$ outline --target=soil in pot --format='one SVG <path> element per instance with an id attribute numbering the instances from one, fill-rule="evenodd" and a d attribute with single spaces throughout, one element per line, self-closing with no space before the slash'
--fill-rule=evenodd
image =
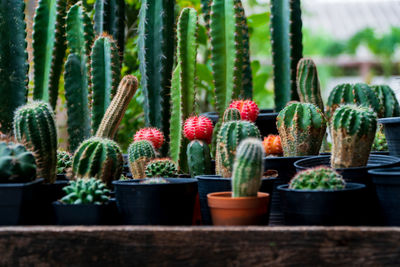
<path id="1" fill-rule="evenodd" d="M 57 225 L 102 225 L 107 224 L 113 208 L 113 204 L 112 201 L 106 204 L 99 205 L 95 204 L 64 204 L 57 201 L 53 202 L 53 206 L 55 215 L 55 220 Z"/>
<path id="2" fill-rule="evenodd" d="M 385 135 L 388 145 L 390 155 L 398 157 L 400 157 L 400 134 L 399 136 L 400 128 L 400 117 L 393 117 L 391 118 L 383 118 L 378 120 L 379 123 L 383 124 L 384 128 Z"/>

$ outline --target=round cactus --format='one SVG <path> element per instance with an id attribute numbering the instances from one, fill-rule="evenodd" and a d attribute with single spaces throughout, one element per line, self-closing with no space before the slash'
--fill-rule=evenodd
<path id="1" fill-rule="evenodd" d="M 321 147 L 322 141 L 326 132 L 326 124 L 327 122 L 321 110 L 313 104 L 307 103 L 292 102 L 292 103 L 286 106 L 279 114 L 277 118 L 277 126 L 281 139 L 284 155 L 286 157 L 295 156 L 318 155 Z"/>
<path id="2" fill-rule="evenodd" d="M 136 141 L 131 144 L 128 149 L 128 157 L 130 170 L 134 179 L 142 179 L 146 177 L 145 170 L 146 166 L 148 162 L 156 157 L 156 153 L 154 148 L 151 142 L 146 140 L 139 140 L 141 141 Z"/>
<path id="3" fill-rule="evenodd" d="M 266 155 L 272 155 L 281 156 L 283 153 L 282 145 L 281 143 L 281 139 L 279 135 L 275 135 L 271 134 L 266 137 L 264 137 L 263 145 L 265 150 Z"/>
<path id="4" fill-rule="evenodd" d="M 169 183 L 168 180 L 161 178 L 146 178 L 148 179 L 143 179 L 145 180 L 138 182 L 141 184 L 167 184 Z"/>
<path id="5" fill-rule="evenodd" d="M 229 108 L 235 108 L 239 110 L 241 115 L 242 120 L 247 120 L 253 122 L 255 122 L 259 114 L 259 109 L 257 105 L 254 101 L 248 100 L 234 100 L 229 106 Z"/>
<path id="6" fill-rule="evenodd" d="M 257 139 L 253 138 L 248 138 L 243 141 L 239 145 L 235 159 L 233 170 L 232 179 L 232 197 L 250 197 L 257 196 L 260 187 L 264 169 L 263 165 L 264 149 L 261 141 Z"/>
<path id="7" fill-rule="evenodd" d="M 365 166 L 367 163 L 373 141 L 375 136 L 377 125 L 377 120 L 376 113 L 370 108 L 362 106 L 349 105 L 345 105 L 336 109 L 332 119 L 331 126 L 332 142 L 333 140 L 331 166 L 334 168 L 344 168 Z"/>
<path id="8" fill-rule="evenodd" d="M 78 148 L 73 157 L 73 165 L 72 167 L 74 175 L 78 178 L 89 178 L 94 177 L 102 181 L 108 185 L 106 186 L 111 186 L 111 182 L 120 178 L 123 166 L 123 159 L 121 150 L 117 144 L 113 141 L 108 139 L 97 137 L 93 137 L 84 141 Z"/>
<path id="9" fill-rule="evenodd" d="M 90 178 L 88 179 L 84 179 L 70 180 L 69 185 L 64 187 L 63 190 L 66 194 L 61 200 L 62 203 L 69 204 L 96 204 L 100 205 L 109 201 L 109 195 L 110 191 L 107 189 L 105 184 L 101 181 L 94 178 Z"/>
<path id="10" fill-rule="evenodd" d="M 303 190 L 339 190 L 345 188 L 345 182 L 342 176 L 338 173 L 332 169 L 327 167 L 315 167 L 317 168 L 308 169 L 297 173 L 295 177 L 290 181 L 289 186 L 290 189 Z"/>
<path id="11" fill-rule="evenodd" d="M 199 175 L 205 175 L 212 174 L 211 167 L 211 159 L 209 146 L 203 141 L 199 140 L 193 140 L 188 144 L 187 149 L 187 155 L 189 170 L 192 178 Z"/>
<path id="12" fill-rule="evenodd" d="M 212 134 L 213 132 L 213 128 L 212 121 L 208 118 L 204 116 L 192 116 L 194 117 L 190 117 L 185 121 L 184 126 L 184 136 L 191 141 L 194 140 L 202 140 L 208 143 L 208 144 L 211 143 Z"/>
<path id="13" fill-rule="evenodd" d="M 68 169 L 72 167 L 72 155 L 69 153 L 65 151 L 57 151 L 57 174 L 63 174 L 67 173 Z"/>
<path id="14" fill-rule="evenodd" d="M 400 116 L 400 107 L 398 101 L 394 92 L 393 91 L 389 86 L 385 85 L 374 85 L 376 86 L 371 86 L 372 90 L 374 91 L 378 98 L 381 108 L 381 109 L 379 113 L 382 117 L 396 117 Z"/>
<path id="15" fill-rule="evenodd" d="M 170 159 L 168 158 L 162 158 L 160 159 L 155 159 L 149 162 L 146 166 L 146 171 L 145 169 L 146 176 L 151 178 L 154 177 L 161 177 L 165 178 L 172 177 L 176 177 L 178 172 L 177 164 Z"/>
<path id="16" fill-rule="evenodd" d="M 136 133 L 134 137 L 134 141 L 146 140 L 151 142 L 156 150 L 158 150 L 163 145 L 164 141 L 164 137 L 163 133 L 159 130 L 155 128 L 142 128 Z"/>
<path id="17" fill-rule="evenodd" d="M 229 108 L 225 110 L 223 117 L 223 122 L 239 120 L 243 119 L 241 118 L 241 114 L 239 110 L 240 109 L 234 108 Z"/>

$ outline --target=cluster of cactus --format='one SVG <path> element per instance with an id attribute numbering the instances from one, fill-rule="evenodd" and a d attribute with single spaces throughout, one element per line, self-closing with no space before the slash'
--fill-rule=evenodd
<path id="1" fill-rule="evenodd" d="M 147 163 L 156 157 L 156 152 L 151 142 L 146 140 L 138 140 L 140 141 L 135 141 L 129 146 L 128 151 L 128 158 L 130 170 L 134 179 L 142 179 L 146 177 L 146 173 L 145 172 Z"/>
<path id="2" fill-rule="evenodd" d="M 82 204 L 91 204 L 100 205 L 108 202 L 110 198 L 109 195 L 110 191 L 103 182 L 95 178 L 91 177 L 92 178 L 80 178 L 76 180 L 71 180 L 68 185 L 63 188 L 63 190 L 66 194 L 60 201 L 60 203 L 77 205 Z"/>
<path id="3" fill-rule="evenodd" d="M 169 183 L 168 180 L 167 180 L 163 178 L 157 177 L 153 177 L 155 178 L 148 178 L 143 180 L 138 183 L 143 184 L 167 184 Z"/>
<path id="4" fill-rule="evenodd" d="M 178 173 L 178 168 L 175 162 L 168 158 L 161 158 L 159 159 L 155 159 L 150 161 L 146 166 L 145 172 L 147 177 L 151 178 L 154 177 L 158 177 L 167 178 L 176 177 Z"/>
<path id="5" fill-rule="evenodd" d="M 35 158 L 32 152 L 28 151 L 22 144 L 12 142 L 2 141 L 0 143 L 0 183 L 21 183 L 33 181 L 36 177 L 36 167 Z"/>
<path id="6" fill-rule="evenodd" d="M 271 134 L 266 137 L 264 137 L 263 144 L 265 152 L 267 156 L 281 156 L 283 155 L 283 151 L 281 141 L 281 139 L 279 135 L 275 135 Z"/>
<path id="7" fill-rule="evenodd" d="M 382 125 L 380 125 L 377 130 L 376 133 L 372 147 L 372 151 L 388 151 L 388 145 L 385 134 L 384 134 Z"/>
<path id="8" fill-rule="evenodd" d="M 302 171 L 296 174 L 294 178 L 290 181 L 289 186 L 290 189 L 301 190 L 339 190 L 345 188 L 345 182 L 342 176 L 338 173 L 332 169 L 327 167 L 317 167 Z"/>
<path id="9" fill-rule="evenodd" d="M 68 171 L 72 166 L 72 156 L 69 152 L 63 151 L 57 151 L 57 174 L 64 174 L 68 172 Z"/>

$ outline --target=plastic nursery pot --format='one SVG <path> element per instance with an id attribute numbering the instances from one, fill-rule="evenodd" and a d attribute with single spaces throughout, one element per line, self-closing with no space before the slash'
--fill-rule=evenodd
<path id="1" fill-rule="evenodd" d="M 34 220 L 33 219 L 38 215 L 31 211 L 33 211 L 38 202 L 38 198 L 37 189 L 39 185 L 43 182 L 43 179 L 38 179 L 32 182 L 24 183 L 6 183 L 0 184 L 0 225 L 17 225 L 32 224 Z"/>
<path id="2" fill-rule="evenodd" d="M 231 192 L 215 192 L 207 195 L 208 202 L 211 212 L 213 225 L 221 226 L 222 225 L 261 225 L 265 221 L 265 217 L 267 217 L 268 210 L 269 194 L 267 193 L 258 192 L 257 197 L 243 197 L 233 198 Z"/>
<path id="3" fill-rule="evenodd" d="M 385 135 L 388 145 L 388 147 L 390 155 L 399 157 L 400 155 L 400 134 L 399 136 L 400 128 L 400 117 L 394 117 L 390 118 L 383 118 L 378 120 L 379 123 L 383 124 L 384 128 Z"/>
<path id="4" fill-rule="evenodd" d="M 396 167 L 394 168 L 378 169 L 368 170 L 369 174 L 372 176 L 372 180 L 375 186 L 380 207 L 381 207 L 384 224 L 390 226 L 400 226 L 400 167 Z"/>
<path id="5" fill-rule="evenodd" d="M 162 184 L 140 184 L 140 180 L 114 181 L 113 184 L 115 189 L 117 205 L 123 223 L 131 225 L 192 225 L 194 207 L 197 194 L 197 179 L 175 178 L 164 178 L 170 183 Z"/>
<path id="6" fill-rule="evenodd" d="M 356 183 L 347 183 L 345 189 L 337 190 L 326 190 L 322 191 L 306 190 L 299 190 L 289 189 L 287 185 L 282 185 L 278 187 L 282 198 L 282 207 L 284 212 L 285 224 L 290 225 L 359 225 L 361 222 L 360 212 L 361 208 L 365 203 L 362 201 L 365 190 L 365 185 Z"/>
<path id="7" fill-rule="evenodd" d="M 203 175 L 199 176 L 195 176 L 198 181 L 198 186 L 200 205 L 202 221 L 202 225 L 212 225 L 211 213 L 208 204 L 207 195 L 211 193 L 220 192 L 231 191 L 231 178 L 223 178 L 218 175 Z M 259 192 L 269 193 L 271 197 L 273 193 L 273 187 L 278 178 L 270 177 L 272 178 L 267 178 L 263 178 L 261 184 Z M 262 224 L 269 224 L 269 216 L 267 216 Z"/>

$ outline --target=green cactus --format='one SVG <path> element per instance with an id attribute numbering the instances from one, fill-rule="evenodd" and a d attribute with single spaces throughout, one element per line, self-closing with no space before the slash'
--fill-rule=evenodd
<path id="1" fill-rule="evenodd" d="M 174 16 L 175 0 L 142 0 L 139 17 L 138 40 L 138 52 L 140 64 L 141 84 L 145 100 L 144 109 L 146 124 L 149 127 L 155 127 L 159 129 L 164 133 L 166 138 L 169 139 L 170 101 L 170 94 L 172 71 L 173 67 L 175 34 L 174 27 Z M 166 154 L 167 145 L 164 145 L 162 152 Z"/>
<path id="2" fill-rule="evenodd" d="M 66 174 L 68 171 L 72 166 L 72 156 L 69 152 L 63 151 L 57 151 L 57 174 Z"/>
<path id="3" fill-rule="evenodd" d="M 146 178 L 148 179 L 143 179 L 145 180 L 138 182 L 141 184 L 167 184 L 169 183 L 168 180 L 161 178 Z"/>
<path id="4" fill-rule="evenodd" d="M 333 141 L 332 149 L 331 166 L 334 168 L 345 168 L 366 166 L 374 139 L 377 126 L 377 117 L 375 112 L 371 109 L 365 106 L 343 105 L 336 109 L 332 119 L 331 126 L 332 141 Z"/>
<path id="5" fill-rule="evenodd" d="M 120 77 L 120 67 L 118 49 L 112 37 L 102 33 L 95 41 L 92 48 L 91 59 L 91 74 L 92 108 L 91 112 L 92 132 L 96 133 L 103 117 L 113 98 L 116 93 Z"/>
<path id="6" fill-rule="evenodd" d="M 390 117 L 396 117 L 400 116 L 400 107 L 397 99 L 395 94 L 391 88 L 389 86 L 385 85 L 373 85 L 375 86 L 371 86 L 372 90 L 374 91 L 378 98 L 381 107 L 381 111 L 379 113 L 383 118 Z"/>
<path id="7" fill-rule="evenodd" d="M 55 122 L 54 113 L 48 103 L 40 101 L 35 101 L 17 109 L 14 116 L 14 134 L 17 141 L 26 144 L 27 148 L 35 153 L 37 168 L 37 176 L 40 178 L 44 178 L 45 182 L 52 183 L 56 180 L 57 156 L 57 131 Z"/>
<path id="8" fill-rule="evenodd" d="M 265 155 L 263 146 L 261 141 L 257 139 L 253 138 L 248 138 L 241 142 L 238 147 L 233 169 L 232 180 L 232 197 L 252 197 L 257 196 L 261 183 L 261 179 L 264 172 L 263 159 Z"/>
<path id="9" fill-rule="evenodd" d="M 331 92 L 328 99 L 326 111 L 326 115 L 329 121 L 330 121 L 336 109 L 341 105 L 346 104 L 350 104 L 363 105 L 372 108 L 380 117 L 381 113 L 381 109 L 378 98 L 374 92 L 367 84 L 359 83 L 355 84 L 351 84 L 345 83 L 336 86 Z"/>
<path id="10" fill-rule="evenodd" d="M 211 159 L 209 147 L 204 141 L 198 140 L 193 140 L 188 144 L 186 153 L 188 162 L 190 175 L 194 178 L 195 176 L 202 175 L 207 175 L 212 174 L 211 165 Z"/>
<path id="11" fill-rule="evenodd" d="M 345 182 L 342 176 L 338 173 L 332 169 L 327 167 L 317 167 L 302 171 L 296 174 L 294 178 L 290 181 L 289 186 L 290 189 L 299 190 L 339 190 L 345 188 Z"/>
<path id="12" fill-rule="evenodd" d="M 24 11 L 25 5 L 23 0 L 2 0 L 0 7 L 0 96 L 0 132 L 7 134 L 12 132 L 12 121 L 15 110 L 20 106 L 25 104 L 27 100 L 28 88 L 28 72 L 29 66 L 27 61 L 28 57 L 26 50 L 27 45 L 26 40 L 26 28 Z"/>
<path id="13" fill-rule="evenodd" d="M 151 142 L 144 140 L 136 141 L 131 144 L 128 149 L 128 158 L 130 170 L 134 179 L 142 179 L 146 177 L 145 169 L 148 162 L 156 157 L 156 152 Z"/>
<path id="14" fill-rule="evenodd" d="M 318 75 L 317 68 L 313 60 L 304 58 L 298 62 L 297 71 L 297 89 L 301 102 L 314 104 L 322 111 L 324 111 L 324 106 L 321 95 L 320 86 Z"/>
<path id="15" fill-rule="evenodd" d="M 63 188 L 63 191 L 67 194 L 59 201 L 65 204 L 71 204 L 75 205 L 84 204 L 91 204 L 100 205 L 108 202 L 110 198 L 109 196 L 110 192 L 102 181 L 98 180 L 95 178 L 71 180 L 68 185 Z"/>
<path id="16" fill-rule="evenodd" d="M 372 151 L 388 151 L 388 146 L 385 134 L 384 134 L 382 125 L 380 124 L 376 133 L 372 147 Z"/>
<path id="17" fill-rule="evenodd" d="M 153 178 L 154 177 L 158 177 L 167 178 L 176 177 L 178 173 L 178 168 L 175 162 L 168 158 L 162 158 L 160 159 L 155 159 L 149 162 L 146 166 L 145 172 L 147 177 Z"/>
<path id="18" fill-rule="evenodd" d="M 236 154 L 236 150 L 241 141 L 249 137 L 261 138 L 260 133 L 257 127 L 252 123 L 248 121 L 230 121 L 222 124 L 221 128 L 218 133 L 217 141 L 216 156 L 216 173 L 223 176 L 227 178 L 231 177 L 234 160 Z"/>
<path id="19" fill-rule="evenodd" d="M 321 110 L 313 104 L 307 103 L 294 102 L 287 105 L 279 114 L 277 118 L 277 125 L 285 157 L 299 156 L 314 155 L 318 155 L 321 147 L 322 141 L 326 132 L 326 126 L 327 122 L 325 117 Z"/>
<path id="20" fill-rule="evenodd" d="M 32 152 L 28 151 L 23 145 L 17 143 L 1 141 L 0 144 L 0 183 L 23 183 L 33 181 L 36 177 L 36 167 L 35 158 Z"/>
<path id="21" fill-rule="evenodd" d="M 78 178 L 87 178 L 94 177 L 102 181 L 108 185 L 106 186 L 111 186 L 112 181 L 120 178 L 123 166 L 123 159 L 121 150 L 117 144 L 113 141 L 108 139 L 96 137 L 92 137 L 81 144 L 75 153 L 73 159 L 73 165 L 72 167 L 74 175 Z"/>
<path id="22" fill-rule="evenodd" d="M 100 137 L 113 139 L 117 132 L 120 123 L 124 115 L 127 108 L 138 87 L 138 81 L 136 77 L 132 75 L 126 75 L 121 81 L 116 94 L 114 98 L 108 108 L 105 114 L 97 131 L 96 136 Z"/>
<path id="23" fill-rule="evenodd" d="M 67 0 L 40 0 L 36 9 L 36 13 L 33 26 L 33 43 L 34 83 L 33 98 L 37 100 L 42 100 L 50 103 L 53 109 L 55 109 L 58 96 L 58 88 L 66 50 L 65 27 L 65 20 L 67 8 Z"/>

